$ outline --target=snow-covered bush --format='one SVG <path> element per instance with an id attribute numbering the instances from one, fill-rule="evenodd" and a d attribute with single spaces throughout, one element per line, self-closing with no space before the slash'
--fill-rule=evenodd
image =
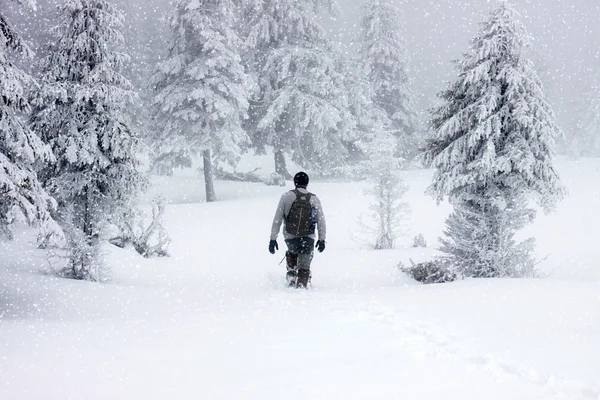
<path id="1" fill-rule="evenodd" d="M 163 220 L 165 209 L 167 202 L 166 198 L 162 196 L 158 196 L 153 199 L 150 220 L 148 224 L 144 223 L 146 219 L 144 214 L 137 210 L 125 214 L 119 219 L 118 224 L 121 232 L 120 236 L 114 238 L 110 240 L 111 243 L 120 247 L 125 247 L 130 245 L 141 255 L 145 257 L 164 257 L 169 256 L 168 249 L 171 240 L 164 226 Z"/>
<path id="2" fill-rule="evenodd" d="M 406 267 L 400 263 L 398 269 L 417 281 L 425 284 L 438 283 L 445 283 L 454 281 L 459 278 L 458 274 L 454 271 L 446 261 L 442 259 L 438 259 L 434 260 L 415 264 L 411 259 L 411 267 Z"/>
<path id="3" fill-rule="evenodd" d="M 285 177 L 279 174 L 275 173 L 271 173 L 265 183 L 270 186 L 278 186 L 283 187 L 286 185 L 286 181 Z"/>
<path id="4" fill-rule="evenodd" d="M 77 224 L 69 220 L 70 214 L 65 212 L 65 217 L 60 220 L 64 230 L 67 239 L 65 247 L 54 247 L 49 249 L 48 257 L 50 262 L 55 262 L 58 266 L 52 271 L 57 275 L 65 278 L 81 280 L 86 280 L 94 282 L 105 282 L 109 280 L 111 275 L 111 267 L 102 261 L 103 256 L 100 244 L 99 237 L 95 237 L 91 241 L 86 233 L 77 227 Z"/>
<path id="5" fill-rule="evenodd" d="M 437 169 L 428 192 L 440 202 L 447 196 L 454 210 L 447 219 L 441 250 L 446 254 L 447 262 L 464 275 L 479 277 L 519 276 L 532 274 L 534 264 L 532 256 L 533 238 L 518 244 L 514 238 L 515 233 L 533 220 L 536 212 L 528 206 L 528 200 L 532 195 L 547 212 L 566 194 L 553 167 L 554 140 L 562 134 L 552 110 L 545 100 L 541 84 L 529 60 L 524 57 L 523 50 L 528 43 L 524 27 L 516 20 L 517 12 L 503 2 L 483 24 L 479 33 L 471 42 L 471 51 L 457 64 L 458 78 L 440 95 L 444 103 L 432 111 L 433 136 L 427 142 L 423 156 L 425 163 Z"/>
<path id="6" fill-rule="evenodd" d="M 413 247 L 417 248 L 419 247 L 423 248 L 427 247 L 427 243 L 423 235 L 421 233 L 413 238 Z"/>

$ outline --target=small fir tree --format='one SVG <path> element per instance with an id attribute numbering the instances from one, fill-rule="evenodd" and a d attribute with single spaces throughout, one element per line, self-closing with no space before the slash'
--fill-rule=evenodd
<path id="1" fill-rule="evenodd" d="M 508 4 L 502 3 L 482 25 L 480 32 L 471 42 L 471 50 L 458 65 L 458 79 L 439 95 L 445 102 L 432 111 L 433 137 L 427 142 L 424 154 L 425 161 L 436 169 L 433 182 L 428 191 L 440 202 L 446 195 L 455 209 L 447 219 L 441 250 L 446 254 L 446 260 L 465 275 L 480 277 L 515 276 L 531 273 L 533 266 L 532 253 L 533 239 L 517 244 L 514 238 L 515 233 L 534 218 L 535 212 L 527 205 L 530 194 L 548 211 L 565 193 L 552 162 L 555 137 L 562 135 L 551 108 L 545 100 L 540 81 L 533 70 L 531 62 L 524 57 L 523 50 L 528 43 L 525 29 L 517 20 L 517 14 Z"/>
<path id="2" fill-rule="evenodd" d="M 12 58 L 19 57 L 32 58 L 32 52 L 21 37 L 0 11 L 0 237 L 11 239 L 13 235 L 10 227 L 17 222 L 40 227 L 41 239 L 60 238 L 61 231 L 48 212 L 54 207 L 55 203 L 43 188 L 38 179 L 34 170 L 34 164 L 47 164 L 54 161 L 52 152 L 24 122 L 24 118 L 30 113 L 31 107 L 27 97 L 26 88 L 34 83 L 32 78 L 16 66 Z M 33 1 L 25 1 L 31 7 L 35 6 Z"/>
<path id="3" fill-rule="evenodd" d="M 397 142 L 395 137 L 391 132 L 379 131 L 370 140 L 359 142 L 358 146 L 369 156 L 362 164 L 364 169 L 370 179 L 374 181 L 375 185 L 366 192 L 372 199 L 370 207 L 371 213 L 368 224 L 361 218 L 360 223 L 370 236 L 374 237 L 374 241 L 370 242 L 372 247 L 377 250 L 391 249 L 395 247 L 398 237 L 404 233 L 406 228 L 404 223 L 410 211 L 409 205 L 402 200 L 408 189 L 401 178 L 400 173 L 404 160 L 398 157 L 395 151 Z"/>
<path id="4" fill-rule="evenodd" d="M 129 60 L 127 56 L 114 50 L 122 41 L 121 31 L 123 15 L 106 0 L 66 0 L 59 8 L 59 25 L 51 30 L 54 40 L 49 47 L 48 56 L 42 60 L 41 89 L 33 100 L 35 107 L 31 125 L 51 147 L 56 158 L 56 165 L 42 170 L 40 174 L 46 186 L 59 203 L 57 218 L 67 234 L 69 266 L 62 272 L 68 277 L 96 281 L 104 279 L 104 265 L 99 255 L 99 246 L 106 238 L 105 232 L 110 223 L 117 223 L 116 218 L 131 207 L 136 194 L 145 185 L 145 179 L 138 171 L 138 163 L 135 154 L 138 137 L 126 123 L 123 113 L 125 105 L 134 97 L 129 81 L 117 71 Z"/>
<path id="5" fill-rule="evenodd" d="M 152 142 L 161 160 L 170 162 L 172 166 L 189 166 L 194 156 L 201 155 L 203 159 L 207 201 L 216 201 L 216 196 L 214 188 L 212 167 L 215 160 L 224 161 L 234 165 L 239 159 L 242 149 L 250 141 L 241 123 L 247 116 L 249 92 L 248 78 L 242 65 L 240 53 L 241 42 L 232 26 L 234 20 L 232 0 L 177 0 L 169 18 L 172 38 L 167 59 L 158 66 L 152 81 L 155 92 L 155 127 Z"/>

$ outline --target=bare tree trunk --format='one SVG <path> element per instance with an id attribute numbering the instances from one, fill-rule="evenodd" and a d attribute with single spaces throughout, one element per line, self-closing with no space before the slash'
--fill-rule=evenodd
<path id="1" fill-rule="evenodd" d="M 86 186 L 84 193 L 85 196 L 84 207 L 83 224 L 82 229 L 86 239 L 86 243 L 91 245 L 92 235 L 93 237 L 93 231 L 91 213 L 91 197 L 90 190 L 89 186 Z"/>
<path id="2" fill-rule="evenodd" d="M 0 217 L 0 241 L 4 241 L 4 240 L 8 241 L 12 241 L 13 239 L 13 235 L 9 227 L 8 221 L 4 217 Z"/>
<path id="3" fill-rule="evenodd" d="M 71 244 L 71 250 L 70 259 L 67 276 L 75 279 L 96 281 L 100 279 L 98 268 L 98 263 L 96 250 L 98 243 L 97 227 L 95 221 L 93 213 L 93 192 L 89 185 L 84 188 L 81 220 L 80 220 L 83 237 L 77 238 L 76 234 L 74 240 Z M 72 229 L 78 229 L 76 225 Z"/>
<path id="4" fill-rule="evenodd" d="M 212 202 L 217 201 L 214 187 L 213 172 L 211 156 L 211 151 L 206 149 L 203 153 L 204 171 L 205 184 L 206 200 L 208 202 Z"/>
<path id="5" fill-rule="evenodd" d="M 287 180 L 288 180 L 292 179 L 292 175 L 288 172 L 286 164 L 285 155 L 283 151 L 281 150 L 275 149 L 274 151 L 275 171 L 277 174 L 283 176 Z"/>

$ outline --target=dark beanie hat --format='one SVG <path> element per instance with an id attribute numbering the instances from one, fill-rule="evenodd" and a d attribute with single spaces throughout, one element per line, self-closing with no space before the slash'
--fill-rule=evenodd
<path id="1" fill-rule="evenodd" d="M 298 172 L 294 177 L 293 181 L 296 187 L 303 187 L 307 186 L 309 182 L 309 178 L 307 174 L 304 172 Z"/>

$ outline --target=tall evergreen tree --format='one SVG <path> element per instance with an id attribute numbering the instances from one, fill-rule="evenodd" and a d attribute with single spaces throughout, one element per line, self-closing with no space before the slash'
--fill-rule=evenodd
<path id="1" fill-rule="evenodd" d="M 97 254 L 107 225 L 132 206 L 131 201 L 146 181 L 138 171 L 138 163 L 135 154 L 138 137 L 125 122 L 123 114 L 124 107 L 134 96 L 129 81 L 118 72 L 128 60 L 127 56 L 115 50 L 122 43 L 121 28 L 123 15 L 106 0 L 65 0 L 60 7 L 59 25 L 52 30 L 54 41 L 50 44 L 48 55 L 41 63 L 41 89 L 34 100 L 35 110 L 32 121 L 33 127 L 52 148 L 57 161 L 55 166 L 43 170 L 39 175 L 59 204 L 57 216 L 67 235 L 69 251 L 69 264 L 64 274 L 75 279 L 101 280 L 103 276 L 103 263 Z"/>
<path id="2" fill-rule="evenodd" d="M 528 44 L 525 29 L 517 20 L 516 11 L 504 2 L 498 9 L 493 10 L 471 43 L 471 50 L 458 65 L 458 78 L 440 96 L 445 103 L 432 111 L 433 136 L 427 143 L 423 158 L 437 170 L 428 191 L 440 202 L 446 195 L 455 209 L 447 220 L 441 251 L 446 253 L 448 260 L 466 276 L 511 276 L 527 274 L 532 270 L 533 239 L 517 244 L 513 235 L 535 217 L 535 211 L 528 207 L 527 201 L 530 194 L 548 211 L 565 194 L 552 163 L 554 142 L 561 133 L 552 110 L 545 100 L 540 81 L 533 69 L 531 62 L 523 56 L 523 49 Z"/>
<path id="3" fill-rule="evenodd" d="M 361 11 L 361 17 L 359 43 L 359 61 L 363 67 L 364 73 L 372 86 L 373 94 L 373 104 L 384 111 L 386 117 L 384 129 L 391 131 L 398 140 L 398 153 L 405 157 L 415 155 L 421 139 L 418 135 L 418 118 L 415 107 L 415 97 L 410 87 L 409 70 L 409 59 L 401 32 L 400 10 L 395 6 L 393 0 L 363 0 Z"/>
<path id="4" fill-rule="evenodd" d="M 330 167 L 339 165 L 347 153 L 346 144 L 353 140 L 352 127 L 353 120 L 349 111 L 348 96 L 335 48 L 320 22 L 325 13 L 334 13 L 337 7 L 335 0 L 249 0 L 244 12 L 244 20 L 247 24 L 245 33 L 250 50 L 247 62 L 258 83 L 258 89 L 252 100 L 250 126 L 254 128 L 251 133 L 255 146 L 273 145 L 276 172 L 289 178 L 284 156 L 285 152 L 291 152 L 295 162 L 304 167 L 322 171 Z"/>
<path id="5" fill-rule="evenodd" d="M 0 11 L 0 236 L 12 239 L 11 224 L 22 222 L 42 228 L 41 234 L 46 237 L 51 234 L 61 232 L 50 215 L 49 208 L 54 206 L 54 202 L 48 195 L 38 180 L 34 168 L 35 163 L 49 163 L 53 161 L 52 152 L 28 126 L 24 121 L 31 109 L 27 96 L 26 88 L 33 83 L 33 79 L 16 66 L 10 57 L 15 56 L 30 58 L 33 54 L 21 37 Z M 33 1 L 26 1 L 29 6 L 34 7 Z"/>
<path id="6" fill-rule="evenodd" d="M 212 171 L 213 159 L 223 160 L 233 165 L 239 158 L 243 147 L 250 141 L 242 126 L 242 122 L 247 116 L 249 91 L 248 78 L 242 65 L 240 53 L 241 41 L 232 26 L 234 20 L 232 0 L 178 0 L 174 5 L 170 18 L 170 26 L 173 34 L 167 59 L 159 64 L 152 83 L 155 89 L 155 133 L 153 141 L 157 146 L 157 155 L 175 165 L 190 165 L 193 157 L 201 154 L 203 158 L 207 201 L 216 201 Z"/>
<path id="7" fill-rule="evenodd" d="M 600 83 L 595 83 L 591 88 L 588 96 L 588 100 L 580 120 L 577 124 L 576 142 L 577 150 L 579 155 L 587 156 L 600 157 Z M 596 79 L 600 80 L 600 77 Z"/>

